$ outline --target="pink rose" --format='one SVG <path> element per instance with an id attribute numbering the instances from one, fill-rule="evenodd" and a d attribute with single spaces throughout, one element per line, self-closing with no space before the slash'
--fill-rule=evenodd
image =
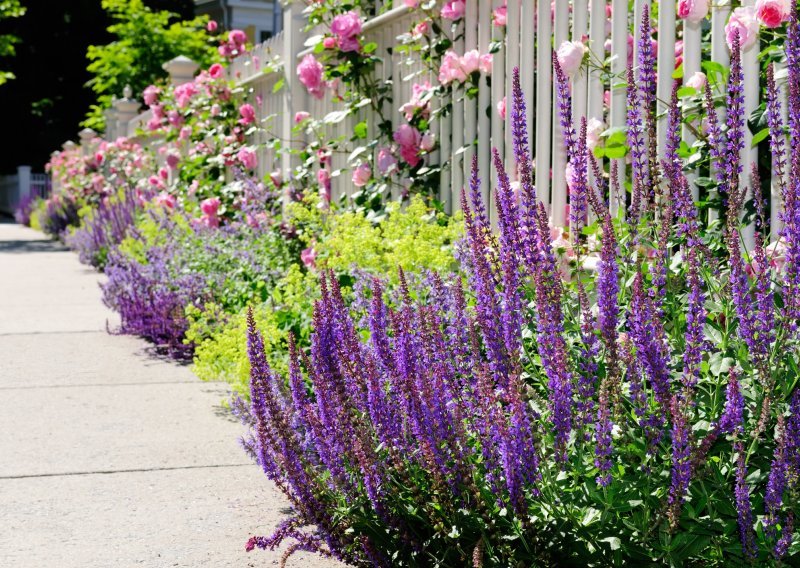
<path id="1" fill-rule="evenodd" d="M 750 6 L 736 8 L 733 12 L 725 28 L 726 38 L 729 48 L 732 48 L 734 36 L 738 32 L 740 46 L 742 50 L 748 49 L 754 45 L 758 39 L 759 25 L 755 12 L 755 8 Z"/>
<path id="2" fill-rule="evenodd" d="M 154 199 L 154 204 L 158 206 L 164 207 L 171 210 L 175 208 L 177 204 L 176 197 L 166 192 L 160 192 Z"/>
<path id="3" fill-rule="evenodd" d="M 157 103 L 160 92 L 160 89 L 153 85 L 149 85 L 143 92 L 143 99 L 145 104 L 150 107 Z"/>
<path id="4" fill-rule="evenodd" d="M 481 57 L 478 50 L 470 50 L 463 55 L 460 62 L 462 70 L 468 75 L 479 70 L 481 63 Z"/>
<path id="5" fill-rule="evenodd" d="M 331 26 L 331 33 L 339 37 L 339 39 L 351 38 L 360 35 L 362 30 L 362 23 L 358 13 L 352 11 L 334 17 Z"/>
<path id="6" fill-rule="evenodd" d="M 499 116 L 504 120 L 506 119 L 506 111 L 507 97 L 504 96 L 497 104 L 497 111 Z"/>
<path id="7" fill-rule="evenodd" d="M 176 169 L 180 161 L 181 155 L 176 151 L 171 151 L 167 153 L 166 160 L 167 166 L 171 169 Z"/>
<path id="8" fill-rule="evenodd" d="M 301 252 L 301 260 L 307 268 L 315 268 L 315 261 L 317 254 L 313 248 L 310 247 L 305 249 Z"/>
<path id="9" fill-rule="evenodd" d="M 494 26 L 501 27 L 506 26 L 507 22 L 507 6 L 504 5 L 495 9 L 493 15 Z"/>
<path id="10" fill-rule="evenodd" d="M 758 0 L 755 5 L 756 16 L 767 28 L 776 28 L 789 19 L 791 14 L 791 0 Z"/>
<path id="11" fill-rule="evenodd" d="M 215 197 L 204 199 L 200 204 L 200 207 L 203 214 L 209 216 L 216 216 L 220 206 L 221 206 L 221 202 L 219 198 Z"/>
<path id="12" fill-rule="evenodd" d="M 176 127 L 182 125 L 183 121 L 183 117 L 175 110 L 170 110 L 167 114 L 167 118 L 169 123 Z"/>
<path id="13" fill-rule="evenodd" d="M 353 170 L 352 176 L 352 180 L 353 184 L 357 187 L 362 187 L 366 186 L 369 182 L 372 176 L 372 172 L 371 168 L 368 163 L 362 163 Z"/>
<path id="14" fill-rule="evenodd" d="M 466 10 L 466 4 L 464 0 L 449 0 L 443 7 L 441 11 L 441 16 L 446 19 L 453 20 L 457 20 L 464 17 Z"/>
<path id="15" fill-rule="evenodd" d="M 207 24 L 206 28 L 209 33 L 213 33 L 217 31 L 218 27 L 218 25 L 216 21 L 212 20 L 210 20 Z"/>
<path id="16" fill-rule="evenodd" d="M 393 135 L 393 138 L 396 143 L 401 146 L 413 146 L 415 147 L 419 145 L 421 135 L 415 128 L 407 124 L 403 124 L 397 129 Z"/>
<path id="17" fill-rule="evenodd" d="M 250 103 L 246 103 L 240 106 L 239 111 L 241 118 L 238 122 L 243 125 L 247 125 L 251 124 L 255 122 L 256 116 L 254 107 Z"/>
<path id="18" fill-rule="evenodd" d="M 702 92 L 705 88 L 707 81 L 707 77 L 703 72 L 697 71 L 690 78 L 686 80 L 685 85 L 688 87 L 690 87 Z"/>
<path id="19" fill-rule="evenodd" d="M 256 169 L 258 161 L 257 155 L 255 151 L 247 147 L 242 147 L 237 153 L 237 158 L 247 170 L 252 170 Z"/>
<path id="20" fill-rule="evenodd" d="M 359 51 L 360 47 L 360 42 L 357 36 L 353 36 L 348 38 L 341 38 L 339 41 L 339 47 L 340 51 L 345 52 L 352 52 Z"/>
<path id="21" fill-rule="evenodd" d="M 337 47 L 338 43 L 337 38 L 332 36 L 328 36 L 323 39 L 323 47 L 326 49 L 334 49 Z"/>
<path id="22" fill-rule="evenodd" d="M 423 36 L 427 34 L 430 28 L 429 25 L 428 20 L 423 20 L 416 25 L 414 29 L 414 33 L 418 36 Z"/>
<path id="23" fill-rule="evenodd" d="M 245 45 L 247 41 L 247 37 L 245 32 L 238 29 L 234 29 L 229 32 L 228 38 L 229 42 L 230 42 L 238 47 L 241 47 Z"/>
<path id="24" fill-rule="evenodd" d="M 319 99 L 323 97 L 324 92 L 323 71 L 323 66 L 312 54 L 308 54 L 303 59 L 297 68 L 297 74 L 301 83 L 303 84 L 311 95 Z"/>
<path id="25" fill-rule="evenodd" d="M 599 143 L 601 135 L 605 130 L 605 124 L 596 118 L 593 117 L 587 120 L 587 148 L 590 150 L 594 150 Z"/>
<path id="26" fill-rule="evenodd" d="M 492 71 L 493 57 L 490 53 L 487 53 L 480 56 L 479 70 L 485 75 L 491 75 Z"/>
<path id="27" fill-rule="evenodd" d="M 212 117 L 214 117 L 218 116 L 221 112 L 221 108 L 219 104 L 215 103 L 211 106 L 210 111 L 210 113 Z"/>
<path id="28" fill-rule="evenodd" d="M 317 175 L 317 180 L 320 185 L 327 185 L 330 181 L 330 174 L 327 169 L 321 168 L 323 169 L 318 170 Z"/>
<path id="29" fill-rule="evenodd" d="M 452 83 L 454 81 L 461 83 L 467 80 L 467 75 L 462 67 L 462 59 L 453 50 L 449 50 L 445 54 L 442 60 L 438 76 L 439 82 L 445 85 Z"/>
<path id="30" fill-rule="evenodd" d="M 215 79 L 222 77 L 224 74 L 224 69 L 222 65 L 217 62 L 210 67 L 208 71 L 210 76 Z"/>
<path id="31" fill-rule="evenodd" d="M 386 175 L 395 169 L 397 164 L 397 160 L 388 147 L 381 147 L 378 152 L 376 161 L 377 163 L 378 169 L 382 175 Z"/>
<path id="32" fill-rule="evenodd" d="M 677 15 L 681 18 L 689 21 L 693 23 L 697 23 L 707 17 L 709 10 L 709 0 L 679 0 L 677 8 Z"/>
<path id="33" fill-rule="evenodd" d="M 280 170 L 275 170 L 269 174 L 270 179 L 276 188 L 280 188 L 283 184 L 282 173 Z"/>
<path id="34" fill-rule="evenodd" d="M 419 0 L 404 0 L 404 5 L 409 8 L 417 8 L 419 4 Z"/>
<path id="35" fill-rule="evenodd" d="M 297 124 L 301 123 L 310 117 L 310 113 L 309 113 L 305 111 L 298 111 L 295 115 L 294 120 L 295 124 Z"/>
<path id="36" fill-rule="evenodd" d="M 581 65 L 587 50 L 586 46 L 580 42 L 564 41 L 557 51 L 557 59 L 562 69 L 566 75 L 571 76 L 577 72 Z"/>
<path id="37" fill-rule="evenodd" d="M 420 148 L 425 152 L 429 152 L 433 150 L 435 146 L 435 139 L 434 135 L 430 133 L 426 133 L 421 137 L 420 142 Z"/>

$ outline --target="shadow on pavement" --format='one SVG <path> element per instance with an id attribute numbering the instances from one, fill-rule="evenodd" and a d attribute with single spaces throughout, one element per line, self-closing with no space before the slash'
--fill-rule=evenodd
<path id="1" fill-rule="evenodd" d="M 24 254 L 42 252 L 65 252 L 69 250 L 66 246 L 56 241 L 40 240 L 0 240 L 0 253 Z"/>

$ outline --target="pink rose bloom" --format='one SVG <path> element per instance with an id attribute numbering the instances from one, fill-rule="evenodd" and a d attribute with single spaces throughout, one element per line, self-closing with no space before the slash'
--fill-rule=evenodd
<path id="1" fill-rule="evenodd" d="M 352 52 L 359 51 L 360 47 L 360 41 L 358 36 L 353 36 L 348 38 L 341 38 L 339 41 L 339 47 L 340 51 L 345 52 Z"/>
<path id="2" fill-rule="evenodd" d="M 358 167 L 353 170 L 352 176 L 352 180 L 353 184 L 357 187 L 362 187 L 366 186 L 369 182 L 372 176 L 372 172 L 371 168 L 368 163 L 361 163 Z"/>
<path id="3" fill-rule="evenodd" d="M 435 139 L 434 135 L 430 133 L 426 133 L 421 137 L 420 142 L 420 147 L 423 151 L 428 152 L 432 151 L 435 146 Z"/>
<path id="4" fill-rule="evenodd" d="M 310 117 L 310 113 L 309 113 L 305 111 L 300 111 L 295 114 L 294 121 L 297 124 L 301 123 Z"/>
<path id="5" fill-rule="evenodd" d="M 237 158 L 247 170 L 252 170 L 256 169 L 258 161 L 257 155 L 255 151 L 247 147 L 242 147 L 237 154 Z"/>
<path id="6" fill-rule="evenodd" d="M 423 20 L 416 25 L 414 29 L 414 33 L 418 36 L 422 36 L 427 34 L 429 30 L 429 25 L 428 20 Z"/>
<path id="7" fill-rule="evenodd" d="M 462 67 L 462 59 L 453 50 L 449 50 L 445 54 L 442 60 L 438 76 L 439 82 L 445 85 L 449 84 L 455 81 L 462 83 L 467 80 L 467 75 Z"/>
<path id="8" fill-rule="evenodd" d="M 333 49 L 337 47 L 338 43 L 337 38 L 332 36 L 328 36 L 323 39 L 323 47 L 326 49 Z"/>
<path id="9" fill-rule="evenodd" d="M 305 249 L 301 253 L 301 260 L 307 268 L 315 268 L 315 259 L 317 255 L 316 251 L 310 247 Z"/>
<path id="10" fill-rule="evenodd" d="M 383 175 L 386 175 L 395 169 L 398 161 L 392 153 L 390 148 L 384 146 L 379 149 L 376 161 L 379 172 Z"/>
<path id="11" fill-rule="evenodd" d="M 192 81 L 175 87 L 174 92 L 176 103 L 179 108 L 184 108 L 188 106 L 192 98 L 197 92 L 196 86 Z"/>
<path id="12" fill-rule="evenodd" d="M 215 79 L 222 77 L 224 74 L 224 69 L 222 65 L 217 62 L 210 67 L 208 71 L 210 76 Z"/>
<path id="13" fill-rule="evenodd" d="M 464 17 L 466 10 L 466 4 L 464 0 L 449 0 L 443 7 L 441 11 L 441 16 L 446 19 L 453 20 L 457 20 Z"/>
<path id="14" fill-rule="evenodd" d="M 481 65 L 481 56 L 478 50 L 470 50 L 463 55 L 460 62 L 463 72 L 469 75 L 479 70 Z"/>
<path id="15" fill-rule="evenodd" d="M 340 39 L 349 38 L 360 35 L 362 31 L 362 23 L 358 13 L 352 11 L 334 17 L 331 26 L 331 33 L 339 37 Z"/>
<path id="16" fill-rule="evenodd" d="M 221 112 L 221 108 L 219 104 L 216 103 L 211 106 L 210 111 L 211 116 L 214 117 L 218 116 Z"/>
<path id="17" fill-rule="evenodd" d="M 255 122 L 256 116 L 254 108 L 250 103 L 246 103 L 240 106 L 239 111 L 241 118 L 238 122 L 243 125 L 247 125 L 251 124 Z"/>
<path id="18" fill-rule="evenodd" d="M 189 126 L 186 126 L 182 127 L 179 133 L 179 139 L 184 140 L 188 140 L 190 137 L 192 133 L 192 128 Z"/>
<path id="19" fill-rule="evenodd" d="M 229 31 L 228 40 L 237 46 L 242 46 L 246 43 L 247 39 L 246 33 L 244 31 L 237 29 Z"/>
<path id="20" fill-rule="evenodd" d="M 207 24 L 206 28 L 209 33 L 213 33 L 217 31 L 218 27 L 218 25 L 216 21 L 212 20 L 210 20 Z"/>
<path id="21" fill-rule="evenodd" d="M 145 104 L 150 107 L 157 103 L 160 92 L 160 89 L 153 85 L 149 85 L 143 92 L 143 99 Z"/>
<path id="22" fill-rule="evenodd" d="M 411 120 L 419 110 L 422 117 L 427 119 L 430 114 L 430 105 L 427 99 L 432 87 L 427 80 L 424 84 L 415 83 L 412 87 L 412 96 L 411 100 L 403 105 L 400 110 L 404 115 L 407 120 Z"/>
<path id="23" fill-rule="evenodd" d="M 180 161 L 181 155 L 176 151 L 171 151 L 166 155 L 166 160 L 167 166 L 171 169 L 176 169 Z"/>
<path id="24" fill-rule="evenodd" d="M 504 96 L 497 104 L 497 111 L 499 116 L 504 120 L 506 119 L 506 114 L 507 112 L 506 107 L 507 101 L 507 97 Z"/>
<path id="25" fill-rule="evenodd" d="M 98 165 L 103 163 L 104 159 L 104 154 L 101 152 L 96 152 L 95 155 L 95 160 Z"/>
<path id="26" fill-rule="evenodd" d="M 593 117 L 588 119 L 587 124 L 587 148 L 590 150 L 594 150 L 599 143 L 602 134 L 606 129 L 604 123 L 596 118 Z"/>
<path id="27" fill-rule="evenodd" d="M 159 169 L 158 173 L 161 178 L 165 181 L 169 178 L 169 173 L 167 169 L 163 167 Z"/>
<path id="28" fill-rule="evenodd" d="M 707 17 L 709 10 L 709 0 L 679 0 L 677 8 L 677 15 L 681 18 L 693 23 L 697 23 Z"/>
<path id="29" fill-rule="evenodd" d="M 176 197 L 166 192 L 160 192 L 154 199 L 154 204 L 158 206 L 164 207 L 171 210 L 175 208 L 177 204 Z"/>
<path id="30" fill-rule="evenodd" d="M 703 72 L 697 71 L 686 81 L 685 86 L 693 88 L 699 91 L 703 91 L 707 83 L 707 77 Z"/>
<path id="31" fill-rule="evenodd" d="M 564 41 L 557 51 L 557 59 L 562 69 L 566 75 L 571 76 L 575 74 L 579 69 L 582 63 L 584 56 L 587 51 L 586 46 L 580 42 Z"/>
<path id="32" fill-rule="evenodd" d="M 409 8 L 417 8 L 419 3 L 419 0 L 404 0 L 404 5 Z"/>
<path id="33" fill-rule="evenodd" d="M 311 95 L 319 99 L 323 97 L 324 92 L 323 71 L 323 66 L 312 54 L 308 54 L 303 59 L 297 68 L 297 74 L 301 83 L 303 84 Z"/>
<path id="34" fill-rule="evenodd" d="M 220 206 L 221 206 L 221 202 L 219 198 L 215 197 L 204 199 L 200 204 L 200 207 L 203 214 L 209 216 L 216 216 Z"/>
<path id="35" fill-rule="evenodd" d="M 419 132 L 413 127 L 407 124 L 403 124 L 397 129 L 393 135 L 394 141 L 401 147 L 405 146 L 407 147 L 411 146 L 416 147 L 419 145 L 421 136 Z"/>
<path id="36" fill-rule="evenodd" d="M 327 169 L 323 168 L 317 171 L 317 180 L 319 184 L 323 185 L 327 185 L 330 181 L 330 174 Z"/>
<path id="37" fill-rule="evenodd" d="M 177 127 L 183 124 L 183 117 L 178 112 L 174 110 L 170 110 L 167 114 L 167 118 L 170 124 Z"/>
<path id="38" fill-rule="evenodd" d="M 269 174 L 270 179 L 276 188 L 281 188 L 283 181 L 282 176 L 282 172 L 279 170 L 275 170 Z"/>
<path id="39" fill-rule="evenodd" d="M 163 105 L 155 104 L 153 105 L 152 105 L 150 109 L 153 116 L 155 118 L 159 119 L 164 118 L 164 114 Z"/>
<path id="40" fill-rule="evenodd" d="M 732 47 L 734 35 L 738 32 L 740 46 L 742 50 L 748 49 L 754 45 L 758 39 L 759 29 L 759 23 L 756 17 L 755 8 L 750 6 L 736 8 L 733 12 L 725 28 L 726 38 L 729 48 Z"/>
<path id="41" fill-rule="evenodd" d="M 495 9 L 493 13 L 493 21 L 495 26 L 500 27 L 506 26 L 507 22 L 507 6 L 504 5 Z"/>
<path id="42" fill-rule="evenodd" d="M 492 71 L 493 57 L 489 52 L 485 54 L 481 55 L 480 59 L 479 70 L 485 75 L 491 75 Z"/>
<path id="43" fill-rule="evenodd" d="M 756 16 L 767 28 L 776 28 L 789 19 L 791 14 L 791 0 L 758 0 L 755 5 Z"/>

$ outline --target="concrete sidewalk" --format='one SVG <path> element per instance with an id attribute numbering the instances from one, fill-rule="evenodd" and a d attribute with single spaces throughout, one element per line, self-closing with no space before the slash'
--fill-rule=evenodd
<path id="1" fill-rule="evenodd" d="M 31 229 L 0 223 L 0 567 L 68 567 L 183 566 L 244 567 L 277 565 L 282 552 L 243 551 L 249 535 L 266 535 L 286 514 L 286 501 L 237 445 L 241 428 L 221 406 L 228 395 L 224 386 L 199 382 L 186 367 L 153 358 L 145 352 L 146 344 L 138 339 L 107 334 L 106 323 L 114 327 L 117 318 L 101 304 L 97 273 L 79 264 L 76 256 Z M 310 555 L 295 555 L 289 566 L 338 566 Z"/>

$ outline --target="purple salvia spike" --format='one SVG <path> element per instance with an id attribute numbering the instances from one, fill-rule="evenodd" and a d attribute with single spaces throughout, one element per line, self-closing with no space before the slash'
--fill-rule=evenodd
<path id="1" fill-rule="evenodd" d="M 690 484 L 692 467 L 691 462 L 691 430 L 684 410 L 677 395 L 673 395 L 671 402 L 672 427 L 671 431 L 672 449 L 672 457 L 671 480 L 668 496 L 668 503 L 667 514 L 671 527 L 675 528 L 678 523 L 683 503 Z"/>
<path id="2" fill-rule="evenodd" d="M 740 440 L 736 444 L 736 451 L 738 455 L 736 474 L 735 499 L 736 503 L 740 539 L 744 556 L 751 563 L 755 561 L 758 555 L 758 550 L 755 540 L 755 536 L 753 528 L 754 522 L 752 510 L 750 502 L 750 490 L 746 481 L 747 471 L 745 460 L 745 450 L 744 445 Z"/>
<path id="3" fill-rule="evenodd" d="M 770 64 L 767 68 L 767 100 L 766 107 L 767 119 L 770 132 L 770 149 L 772 156 L 772 179 L 777 181 L 780 196 L 784 197 L 786 190 L 786 178 L 785 180 L 787 162 L 785 145 L 786 141 L 782 113 L 782 107 L 778 90 L 775 83 L 774 74 L 774 66 Z"/>
<path id="4" fill-rule="evenodd" d="M 537 197 L 533 179 L 533 166 L 528 141 L 526 107 L 524 96 L 520 83 L 519 68 L 515 68 L 513 75 L 513 102 L 511 120 L 513 142 L 517 173 L 521 188 L 521 199 L 522 217 L 520 223 L 526 261 L 529 271 L 535 270 L 535 242 Z"/>
<path id="5" fill-rule="evenodd" d="M 619 370 L 619 360 L 617 346 L 617 330 L 619 310 L 618 298 L 619 290 L 619 269 L 617 255 L 617 242 L 610 213 L 606 213 L 603 221 L 602 246 L 597 277 L 597 291 L 598 319 L 601 337 L 606 350 L 607 372 L 612 378 L 616 380 Z"/>
<path id="6" fill-rule="evenodd" d="M 704 333 L 706 314 L 704 306 L 705 298 L 702 287 L 702 280 L 699 273 L 700 269 L 700 262 L 697 248 L 688 248 L 686 252 L 688 259 L 688 284 L 689 290 L 686 317 L 685 348 L 683 356 L 683 380 L 686 391 L 685 395 L 691 399 L 691 393 L 696 385 L 700 375 L 700 368 L 705 344 Z"/>
<path id="7" fill-rule="evenodd" d="M 568 166 L 572 169 L 573 175 L 570 181 L 570 233 L 572 242 L 577 244 L 581 232 L 587 221 L 588 181 L 588 167 L 586 142 L 587 128 L 586 118 L 582 116 L 580 129 L 575 152 Z"/>
<path id="8" fill-rule="evenodd" d="M 781 512 L 783 504 L 783 497 L 787 484 L 788 462 L 786 428 L 784 417 L 780 414 L 777 419 L 776 432 L 776 443 L 764 497 L 765 512 L 764 523 L 767 534 L 775 535 L 775 526 L 781 522 Z"/>
<path id="9" fill-rule="evenodd" d="M 726 391 L 726 401 L 724 411 L 719 421 L 718 426 L 720 435 L 736 433 L 738 435 L 744 434 L 744 400 L 741 391 L 738 376 L 733 367 L 729 372 L 729 379 Z"/>
<path id="10" fill-rule="evenodd" d="M 638 43 L 638 87 L 641 109 L 644 114 L 645 128 L 647 135 L 647 158 L 645 167 L 647 172 L 642 189 L 642 197 L 650 202 L 654 201 L 657 182 L 657 147 L 656 124 L 656 110 L 655 105 L 657 89 L 656 80 L 656 60 L 653 48 L 649 6 L 646 3 L 643 7 L 640 25 Z M 642 214 L 647 207 L 643 204 L 637 214 Z"/>
<path id="11" fill-rule="evenodd" d="M 753 305 L 754 318 L 753 329 L 757 334 L 756 349 L 752 353 L 759 366 L 760 371 L 765 378 L 769 375 L 768 362 L 769 353 L 775 337 L 775 320 L 774 297 L 771 284 L 771 271 L 767 256 L 766 237 L 769 233 L 768 223 L 765 219 L 765 215 L 760 178 L 757 164 L 753 163 L 751 169 L 751 176 L 754 200 L 756 205 L 755 240 L 754 257 L 753 261 L 755 286 L 755 301 Z"/>
<path id="12" fill-rule="evenodd" d="M 632 176 L 633 189 L 632 194 L 632 200 L 630 209 L 631 223 L 634 227 L 638 224 L 642 211 L 644 195 L 650 183 L 648 178 L 649 170 L 647 163 L 648 159 L 644 136 L 644 124 L 642 118 L 642 108 L 632 66 L 629 65 L 627 71 L 627 136 L 628 144 L 631 150 Z"/>
<path id="13" fill-rule="evenodd" d="M 553 50 L 552 57 L 555 79 L 559 119 L 568 160 L 572 160 L 576 151 L 576 147 L 575 130 L 572 117 L 572 100 L 568 76 L 564 72 L 558 60 L 557 53 Z"/>
<path id="14" fill-rule="evenodd" d="M 742 165 L 741 154 L 744 149 L 744 130 L 745 126 L 744 107 L 743 80 L 741 61 L 740 39 L 738 31 L 734 31 L 731 50 L 731 60 L 726 103 L 727 109 L 727 142 L 723 157 L 724 183 L 720 190 L 722 195 L 729 199 L 729 216 L 735 213 L 734 220 L 738 223 L 738 218 L 744 199 L 744 193 L 740 187 L 740 177 L 743 169 Z"/>

